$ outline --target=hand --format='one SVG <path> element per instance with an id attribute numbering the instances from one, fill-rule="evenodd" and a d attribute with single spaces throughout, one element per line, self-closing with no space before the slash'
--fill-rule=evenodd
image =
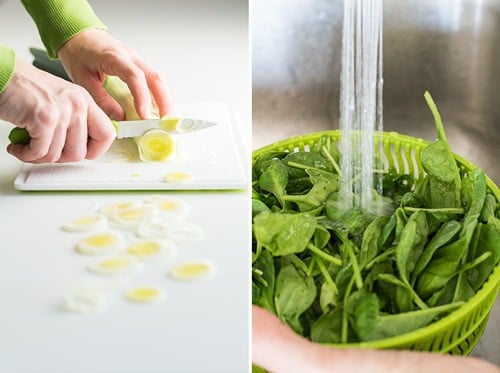
<path id="1" fill-rule="evenodd" d="M 132 49 L 116 40 L 105 31 L 98 29 L 88 29 L 78 34 L 65 43 L 58 51 L 58 55 L 72 81 L 86 88 L 100 107 L 112 118 L 118 120 L 124 120 L 124 112 L 120 106 L 102 87 L 106 75 L 118 76 L 127 84 L 132 94 L 137 112 L 141 118 L 145 119 L 149 117 L 153 102 L 158 108 L 161 117 L 169 112 L 171 105 L 165 84 L 159 74 L 144 62 Z"/>
<path id="2" fill-rule="evenodd" d="M 0 96 L 0 118 L 10 122 L 28 131 L 31 137 L 31 142 L 27 145 L 9 145 L 6 151 L 25 162 L 38 163 L 79 161 L 85 158 L 90 159 L 95 159 L 107 150 L 116 136 L 115 130 L 106 114 L 99 108 L 85 89 L 33 67 L 30 63 L 17 59 L 12 79 Z"/>
<path id="3" fill-rule="evenodd" d="M 337 349 L 313 343 L 297 335 L 270 312 L 254 305 L 252 311 L 252 359 L 254 363 L 263 368 L 276 373 L 281 372 L 293 373 L 306 372 L 345 373 L 356 372 L 362 373 L 393 372 L 465 372 L 499 373 L 500 369 L 485 361 L 470 357 L 461 357 L 420 352 L 379 350 Z"/>

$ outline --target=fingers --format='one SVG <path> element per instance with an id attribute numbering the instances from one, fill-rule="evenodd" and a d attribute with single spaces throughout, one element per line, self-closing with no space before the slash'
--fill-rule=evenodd
<path id="1" fill-rule="evenodd" d="M 140 68 L 134 64 L 130 58 L 116 58 L 110 68 L 105 71 L 108 74 L 117 76 L 126 83 L 129 88 L 134 99 L 134 103 L 137 113 L 141 118 L 145 119 L 150 116 L 152 105 L 151 95 L 145 73 Z"/>
<path id="2" fill-rule="evenodd" d="M 159 110 L 160 116 L 161 117 L 171 112 L 172 110 L 172 101 L 167 88 L 166 84 L 160 74 L 158 73 L 140 59 L 137 59 L 136 64 L 143 70 L 145 74 L 147 83 L 150 91 Z"/>
<path id="3" fill-rule="evenodd" d="M 87 117 L 88 138 L 86 159 L 96 159 L 106 151 L 111 145 L 116 136 L 116 130 L 107 116 L 95 103 L 91 102 L 88 108 Z"/>
<path id="4" fill-rule="evenodd" d="M 138 114 L 142 119 L 150 118 L 153 101 L 158 107 L 161 116 L 165 115 L 171 111 L 172 105 L 165 82 L 159 74 L 134 53 L 130 52 L 132 56 L 124 58 L 122 54 L 120 58 L 115 58 L 113 65 L 107 65 L 106 74 L 117 76 L 127 84 L 134 99 L 134 105 Z"/>
<path id="5" fill-rule="evenodd" d="M 93 98 L 96 103 L 111 119 L 118 120 L 125 120 L 125 114 L 123 109 L 109 94 L 103 87 L 101 80 L 89 78 L 88 80 L 85 80 L 79 83 L 85 87 Z"/>
<path id="6" fill-rule="evenodd" d="M 10 145 L 8 148 L 9 153 L 23 161 L 33 163 L 56 162 L 60 157 L 64 147 L 66 134 L 65 136 L 67 118 L 65 120 L 58 111 L 52 109 L 49 105 L 34 110 L 33 118 L 27 129 L 32 139 L 28 145 Z"/>
<path id="7" fill-rule="evenodd" d="M 80 97 L 76 93 L 73 103 L 65 102 L 70 109 L 51 116 L 46 114 L 51 110 L 47 110 L 42 114 L 36 115 L 31 125 L 27 128 L 32 139 L 28 145 L 18 145 L 10 144 L 7 148 L 8 152 L 22 161 L 32 163 L 56 163 L 75 162 L 84 159 L 95 159 L 104 153 L 109 147 L 116 136 L 116 132 L 107 115 L 89 97 Z"/>

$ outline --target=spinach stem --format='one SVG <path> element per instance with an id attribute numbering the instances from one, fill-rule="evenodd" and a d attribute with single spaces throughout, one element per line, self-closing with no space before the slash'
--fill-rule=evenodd
<path id="1" fill-rule="evenodd" d="M 255 256 L 253 260 L 253 262 L 257 261 L 260 256 L 262 252 L 262 245 L 259 243 L 257 243 L 256 251 Z"/>
<path id="2" fill-rule="evenodd" d="M 427 304 L 423 301 L 415 291 L 412 286 L 410 286 L 406 281 L 405 284 L 408 290 L 409 290 L 413 297 L 413 299 L 416 305 L 421 309 L 427 309 L 429 308 Z"/>
<path id="3" fill-rule="evenodd" d="M 405 212 L 406 211 L 413 212 L 421 211 L 428 212 L 437 212 L 459 214 L 464 214 L 464 209 L 462 208 L 423 208 L 409 207 L 404 207 Z"/>
<path id="4" fill-rule="evenodd" d="M 353 272 L 354 272 L 354 276 L 357 288 L 360 289 L 363 287 L 363 281 L 356 256 L 355 255 L 352 244 L 349 242 L 345 242 L 344 244 L 346 247 L 347 253 L 352 264 Z"/>
<path id="5" fill-rule="evenodd" d="M 478 257 L 471 261 L 463 265 L 463 267 L 455 274 L 459 274 L 461 273 L 469 270 L 478 265 L 487 259 L 492 256 L 492 253 L 493 252 L 489 251 L 482 254 Z"/>
<path id="6" fill-rule="evenodd" d="M 374 264 L 386 259 L 388 257 L 396 252 L 396 250 L 394 247 L 393 249 L 389 249 L 385 251 L 370 261 L 365 267 L 368 271 Z"/>
<path id="7" fill-rule="evenodd" d="M 336 295 L 338 291 L 338 289 L 336 285 L 326 267 L 321 258 L 320 258 L 316 255 L 312 255 L 315 260 L 323 276 L 325 281 L 333 290 Z"/>
<path id="8" fill-rule="evenodd" d="M 342 265 L 342 260 L 338 258 L 332 256 L 324 252 L 320 249 L 315 246 L 311 243 L 307 244 L 307 248 L 320 257 L 331 263 L 335 265 L 340 266 Z"/>
<path id="9" fill-rule="evenodd" d="M 291 167 L 298 168 L 306 170 L 316 170 L 320 172 L 329 172 L 326 170 L 322 169 L 315 167 L 314 167 L 291 161 L 287 161 L 287 165 Z"/>
<path id="10" fill-rule="evenodd" d="M 338 175 L 341 176 L 342 174 L 339 166 L 331 154 L 330 154 L 325 146 L 322 146 L 321 151 L 321 152 L 332 164 Z"/>
<path id="11" fill-rule="evenodd" d="M 307 274 L 308 276 L 312 276 L 313 271 L 315 266 L 316 256 L 313 255 L 311 258 L 311 260 L 309 266 L 307 270 Z"/>
<path id="12" fill-rule="evenodd" d="M 343 343 L 347 343 L 348 339 L 348 325 L 347 304 L 347 300 L 351 293 L 352 287 L 355 281 L 355 275 L 353 275 L 346 288 L 344 296 L 342 314 L 342 321 L 341 338 L 341 342 Z"/>

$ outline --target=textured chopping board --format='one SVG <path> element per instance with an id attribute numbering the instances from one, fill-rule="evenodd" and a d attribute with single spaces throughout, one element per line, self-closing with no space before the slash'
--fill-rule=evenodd
<path id="1" fill-rule="evenodd" d="M 169 159 L 163 162 L 141 162 L 138 157 L 136 146 L 132 139 L 117 139 L 105 155 L 96 160 L 62 164 L 44 164 L 40 165 L 24 164 L 14 183 L 16 189 L 29 191 L 76 190 L 182 190 L 241 189 L 246 188 L 245 153 L 237 120 L 233 110 L 225 103 L 194 103 L 177 105 L 175 113 L 180 116 L 203 119 L 215 122 L 219 125 L 199 132 L 175 135 L 176 149 L 175 154 Z M 172 181 L 169 175 L 180 173 L 190 176 L 188 181 Z"/>

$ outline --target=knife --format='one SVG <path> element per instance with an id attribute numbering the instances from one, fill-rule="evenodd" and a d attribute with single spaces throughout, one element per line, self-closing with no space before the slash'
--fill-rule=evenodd
<path id="1" fill-rule="evenodd" d="M 111 121 L 116 130 L 118 139 L 127 138 L 140 137 L 146 132 L 152 129 L 162 129 L 171 134 L 182 134 L 199 131 L 217 125 L 216 123 L 200 119 L 187 118 L 183 117 L 181 118 L 170 116 L 159 119 L 136 120 L 128 121 Z M 9 139 L 12 144 L 18 144 L 25 145 L 29 144 L 31 138 L 27 130 L 23 128 L 16 127 L 11 130 L 9 135 Z"/>

